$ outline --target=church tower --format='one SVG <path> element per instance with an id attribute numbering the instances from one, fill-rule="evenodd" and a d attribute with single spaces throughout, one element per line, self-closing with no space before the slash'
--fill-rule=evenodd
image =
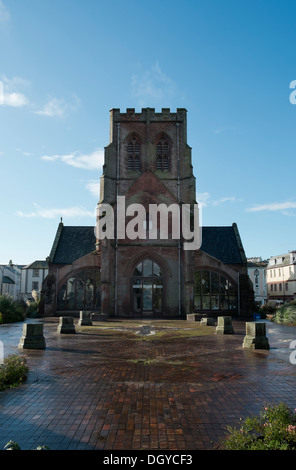
<path id="1" fill-rule="evenodd" d="M 122 114 L 118 108 L 110 111 L 110 142 L 105 151 L 105 159 L 101 181 L 100 204 L 110 204 L 115 210 L 115 231 L 113 240 L 98 240 L 98 246 L 101 251 L 102 262 L 101 271 L 101 285 L 104 311 L 112 312 L 114 307 L 114 315 L 141 315 L 145 316 L 180 315 L 184 312 L 184 284 L 187 278 L 188 253 L 184 253 L 181 238 L 173 238 L 172 225 L 175 214 L 168 210 L 168 237 L 164 238 L 150 239 L 147 232 L 147 238 L 123 239 L 118 236 L 118 226 L 116 222 L 120 216 L 119 198 L 124 198 L 125 208 L 133 204 L 139 204 L 144 207 L 147 215 L 147 229 L 152 222 L 149 218 L 149 206 L 154 205 L 175 209 L 185 204 L 195 204 L 195 181 L 191 160 L 191 149 L 187 143 L 187 113 L 185 109 L 179 109 L 174 113 L 165 107 L 160 114 L 152 108 L 145 108 L 138 114 L 131 108 Z M 124 220 L 126 228 L 129 219 Z"/>

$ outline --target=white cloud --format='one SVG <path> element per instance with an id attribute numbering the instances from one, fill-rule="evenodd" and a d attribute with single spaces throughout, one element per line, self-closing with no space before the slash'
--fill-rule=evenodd
<path id="1" fill-rule="evenodd" d="M 20 92 L 20 90 L 28 85 L 28 81 L 25 80 L 20 77 L 14 77 L 10 79 L 3 75 L 2 74 L 1 81 L 1 93 L 2 97 L 1 104 L 8 106 L 15 107 L 21 107 L 29 104 L 29 100 L 24 93 Z"/>
<path id="2" fill-rule="evenodd" d="M 37 204 L 34 204 L 35 208 L 34 210 L 28 213 L 25 213 L 21 211 L 18 211 L 17 215 L 21 217 L 30 218 L 41 218 L 52 219 L 61 217 L 72 218 L 82 217 L 95 218 L 95 210 L 92 212 L 85 209 L 86 208 L 76 206 L 67 208 L 51 208 L 47 209 L 39 207 Z"/>
<path id="3" fill-rule="evenodd" d="M 64 99 L 51 98 L 44 106 L 41 110 L 37 111 L 33 111 L 35 112 L 35 114 L 43 115 L 51 117 L 63 117 L 66 111 L 67 107 L 66 103 L 65 103 Z"/>
<path id="4" fill-rule="evenodd" d="M 93 195 L 99 199 L 100 191 L 100 181 L 98 180 L 90 180 L 86 185 L 86 189 Z"/>
<path id="5" fill-rule="evenodd" d="M 228 197 L 223 197 L 217 200 L 211 200 L 211 196 L 209 192 L 206 192 L 202 193 L 198 193 L 197 196 L 197 202 L 204 206 L 209 206 L 209 205 L 213 206 L 217 206 L 223 204 L 227 202 L 239 202 L 240 200 L 235 197 L 231 197 L 227 196 Z"/>
<path id="6" fill-rule="evenodd" d="M 77 168 L 91 170 L 100 170 L 104 162 L 104 150 L 96 150 L 88 154 L 79 154 L 75 152 L 71 154 L 59 155 L 50 155 L 52 156 L 45 155 L 40 158 L 46 161 L 61 161 L 66 164 Z"/>
<path id="7" fill-rule="evenodd" d="M 19 93 L 13 92 L 15 93 L 8 94 L 4 93 L 3 104 L 8 106 L 17 107 L 21 107 L 27 105 L 29 102 L 25 95 L 21 93 Z"/>
<path id="8" fill-rule="evenodd" d="M 9 21 L 10 17 L 10 14 L 7 8 L 3 2 L 4 1 L 0 0 L 0 22 L 5 22 Z"/>
<path id="9" fill-rule="evenodd" d="M 132 92 L 135 97 L 143 99 L 148 98 L 163 100 L 168 95 L 173 95 L 175 91 L 175 85 L 174 81 L 167 76 L 162 70 L 158 62 L 156 62 L 150 69 L 146 70 L 141 70 L 139 74 L 134 74 L 132 77 Z"/>
<path id="10" fill-rule="evenodd" d="M 203 192 L 205 193 L 198 193 L 197 196 L 197 202 L 202 205 L 205 206 L 207 206 L 208 203 L 210 198 L 210 194 L 207 192 Z"/>
<path id="11" fill-rule="evenodd" d="M 285 202 L 280 202 L 258 205 L 256 205 L 253 207 L 246 209 L 249 212 L 270 211 L 285 211 L 288 209 L 295 209 L 296 207 L 296 202 L 287 201 Z M 292 214 L 286 213 L 284 214 L 287 215 L 291 215 Z"/>
<path id="12" fill-rule="evenodd" d="M 215 206 L 220 205 L 226 202 L 235 202 L 236 200 L 236 198 L 234 197 L 225 197 L 221 198 L 219 200 L 213 201 L 213 205 Z"/>

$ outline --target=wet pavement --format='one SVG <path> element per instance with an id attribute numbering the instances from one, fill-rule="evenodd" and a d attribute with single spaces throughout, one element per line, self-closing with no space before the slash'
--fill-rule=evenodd
<path id="1" fill-rule="evenodd" d="M 204 450 L 221 449 L 227 426 L 237 425 L 240 419 L 260 412 L 265 404 L 285 403 L 292 408 L 296 409 L 296 366 L 290 362 L 290 342 L 296 339 L 296 327 L 278 325 L 264 320 L 270 349 L 251 351 L 241 348 L 245 332 L 245 321 L 233 320 L 234 335 L 194 335 L 198 325 L 183 321 L 165 323 L 155 320 L 148 322 L 94 322 L 92 326 L 78 328 L 76 319 L 76 334 L 57 334 L 58 317 L 26 321 L 44 323 L 46 350 L 20 350 L 18 344 L 22 333 L 23 323 L 0 326 L 0 339 L 4 346 L 4 355 L 18 354 L 26 356 L 30 370 L 27 382 L 17 388 L 0 392 L 0 450 L 10 439 L 17 442 L 23 450 L 35 449 L 39 445 L 45 445 L 54 450 L 187 450 Z M 139 325 L 145 324 L 152 325 L 153 336 L 140 337 Z M 207 331 L 214 333 L 215 327 L 203 326 Z"/>

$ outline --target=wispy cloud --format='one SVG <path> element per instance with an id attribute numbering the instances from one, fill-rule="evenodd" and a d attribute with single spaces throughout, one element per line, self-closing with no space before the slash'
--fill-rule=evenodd
<path id="1" fill-rule="evenodd" d="M 90 180 L 86 185 L 86 189 L 93 195 L 98 198 L 99 198 L 100 192 L 100 181 L 98 180 Z"/>
<path id="2" fill-rule="evenodd" d="M 45 155 L 40 158 L 43 160 L 52 162 L 56 161 L 60 161 L 66 164 L 77 168 L 91 170 L 100 170 L 104 162 L 104 150 L 96 150 L 88 154 L 82 154 L 75 152 L 70 154 L 58 155 Z"/>
<path id="3" fill-rule="evenodd" d="M 206 192 L 202 193 L 198 193 L 197 196 L 197 201 L 203 206 L 217 206 L 230 202 L 241 202 L 241 199 L 237 199 L 236 197 L 232 196 L 221 197 L 221 198 L 214 200 L 211 199 L 211 197 L 210 193 Z"/>
<path id="4" fill-rule="evenodd" d="M 10 15 L 9 11 L 5 5 L 2 0 L 0 0 L 0 21 L 1 23 L 6 22 L 10 20 Z"/>
<path id="5" fill-rule="evenodd" d="M 161 68 L 158 62 L 157 62 L 148 69 L 144 70 L 140 69 L 138 73 L 132 76 L 132 92 L 133 96 L 142 100 L 149 99 L 153 99 L 164 100 L 165 98 L 174 94 L 176 86 L 173 80 L 165 74 Z"/>
<path id="6" fill-rule="evenodd" d="M 82 207 L 77 206 L 66 208 L 43 208 L 34 203 L 34 209 L 30 212 L 18 211 L 17 215 L 20 217 L 29 218 L 39 218 L 54 219 L 59 217 L 72 218 L 83 218 L 81 217 L 91 218 L 95 219 L 95 208 L 93 212 L 92 212 Z"/>
<path id="7" fill-rule="evenodd" d="M 52 98 L 43 106 L 42 110 L 34 111 L 35 115 L 36 114 L 52 117 L 63 117 L 65 114 L 67 109 L 67 105 L 64 99 Z"/>
<path id="8" fill-rule="evenodd" d="M 246 209 L 247 212 L 251 212 L 270 211 L 280 211 L 285 215 L 295 215 L 286 211 L 289 209 L 296 209 L 296 202 L 291 201 L 287 201 L 285 202 L 278 202 L 266 204 L 256 205 L 252 207 Z"/>

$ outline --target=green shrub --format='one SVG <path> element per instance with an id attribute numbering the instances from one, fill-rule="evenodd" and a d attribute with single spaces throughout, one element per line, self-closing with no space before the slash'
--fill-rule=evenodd
<path id="1" fill-rule="evenodd" d="M 224 444 L 227 450 L 296 450 L 296 416 L 285 404 L 281 403 L 278 405 L 270 406 L 266 406 L 258 417 L 254 416 L 246 418 L 238 428 L 232 427 L 227 427 L 229 434 Z"/>
<path id="2" fill-rule="evenodd" d="M 39 302 L 31 302 L 28 306 L 26 312 L 26 316 L 29 318 L 36 318 L 38 315 L 38 310 Z"/>
<path id="3" fill-rule="evenodd" d="M 267 303 L 261 306 L 260 307 L 259 312 L 261 313 L 261 317 L 264 318 L 266 318 L 266 315 L 274 315 L 276 312 L 276 307 L 274 305 Z"/>
<path id="4" fill-rule="evenodd" d="M 276 313 L 273 319 L 274 322 L 279 323 L 292 324 L 296 324 L 296 301 L 291 301 L 293 302 L 286 303 L 277 309 Z"/>
<path id="5" fill-rule="evenodd" d="M 5 295 L 0 295 L 0 310 L 1 314 L 0 323 L 10 323 L 15 322 L 24 321 L 25 317 L 25 310 L 24 306 L 21 302 L 15 301 L 9 296 Z"/>
<path id="6" fill-rule="evenodd" d="M 11 440 L 5 445 L 4 450 L 21 450 L 21 449 L 18 443 L 14 441 Z M 36 447 L 36 450 L 50 450 L 50 448 L 44 445 Z"/>
<path id="7" fill-rule="evenodd" d="M 29 369 L 25 358 L 21 356 L 15 355 L 10 355 L 3 359 L 5 360 L 0 365 L 0 390 L 2 390 L 20 385 L 22 383 L 26 380 Z"/>

